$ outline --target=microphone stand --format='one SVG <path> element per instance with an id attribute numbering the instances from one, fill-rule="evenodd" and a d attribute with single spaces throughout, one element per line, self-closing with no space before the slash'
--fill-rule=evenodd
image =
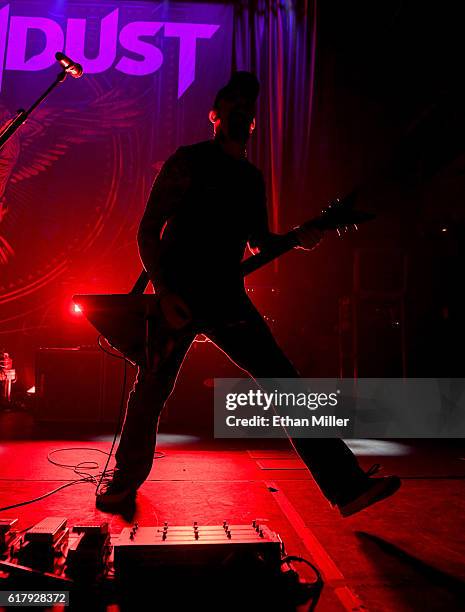
<path id="1" fill-rule="evenodd" d="M 9 121 L 0 133 L 0 151 L 6 143 L 26 120 L 33 111 L 40 105 L 56 86 L 64 81 L 68 73 L 67 70 L 64 70 L 58 74 L 55 80 L 39 97 L 27 110 L 23 109 L 19 109 L 15 117 Z"/>

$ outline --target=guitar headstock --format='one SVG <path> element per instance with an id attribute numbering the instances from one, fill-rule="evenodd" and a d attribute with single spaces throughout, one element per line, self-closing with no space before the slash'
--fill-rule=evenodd
<path id="1" fill-rule="evenodd" d="M 331 202 L 327 207 L 323 209 L 318 217 L 308 222 L 309 224 L 321 230 L 336 230 L 339 235 L 346 232 L 358 230 L 358 225 L 376 218 L 374 214 L 354 209 L 354 207 L 357 195 L 355 191 L 341 199 L 338 198 Z"/>

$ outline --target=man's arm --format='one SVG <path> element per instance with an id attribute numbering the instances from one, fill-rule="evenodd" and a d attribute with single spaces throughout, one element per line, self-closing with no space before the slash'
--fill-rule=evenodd
<path id="1" fill-rule="evenodd" d="M 278 246 L 284 235 L 271 232 L 269 228 L 267 208 L 266 189 L 262 173 L 259 171 L 259 179 L 257 185 L 255 213 L 251 232 L 248 243 L 249 248 L 253 254 Z M 320 242 L 324 233 L 314 228 L 302 228 L 298 227 L 294 229 L 300 244 L 296 248 L 307 250 L 311 250 Z"/>
<path id="2" fill-rule="evenodd" d="M 262 173 L 257 170 L 257 177 L 256 188 L 253 200 L 253 213 L 250 233 L 248 243 L 249 248 L 253 254 L 270 247 L 273 244 L 280 239 L 280 235 L 270 232 L 269 225 L 267 207 L 266 189 L 264 179 Z"/>
<path id="3" fill-rule="evenodd" d="M 156 265 L 158 258 L 162 231 L 166 223 L 179 205 L 189 188 L 191 179 L 190 170 L 183 148 L 179 148 L 164 164 L 156 178 L 146 205 L 145 211 L 139 226 L 137 237 L 140 258 L 151 280 L 155 280 L 156 274 Z"/>

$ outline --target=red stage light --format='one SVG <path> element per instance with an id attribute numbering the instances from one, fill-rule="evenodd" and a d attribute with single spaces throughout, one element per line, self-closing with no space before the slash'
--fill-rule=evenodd
<path id="1" fill-rule="evenodd" d="M 72 306 L 72 310 L 73 314 L 78 315 L 82 314 L 82 310 L 80 306 L 77 304 L 73 304 Z"/>

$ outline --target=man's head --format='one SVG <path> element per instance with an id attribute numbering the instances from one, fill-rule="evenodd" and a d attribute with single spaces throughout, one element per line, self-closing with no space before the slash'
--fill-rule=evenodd
<path id="1" fill-rule="evenodd" d="M 233 141 L 245 144 L 253 130 L 255 126 L 256 101 L 259 93 L 259 82 L 254 74 L 244 71 L 238 71 L 233 74 L 229 82 L 217 94 L 209 117 L 215 128 L 215 135 L 220 134 Z"/>

